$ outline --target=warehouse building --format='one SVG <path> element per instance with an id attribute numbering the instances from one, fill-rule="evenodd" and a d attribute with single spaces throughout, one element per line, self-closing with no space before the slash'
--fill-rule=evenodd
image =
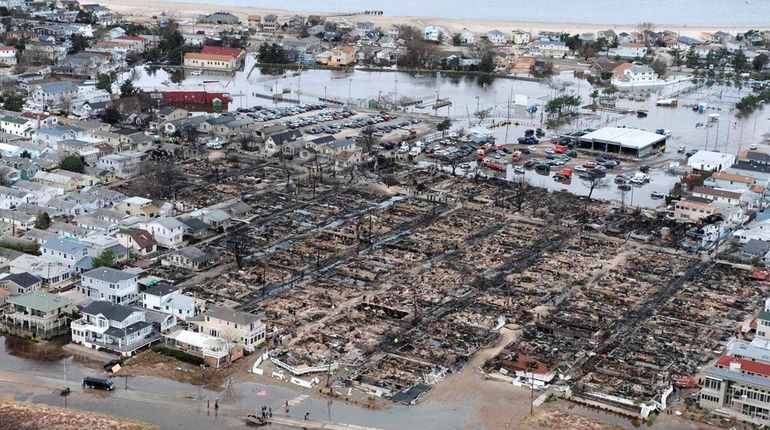
<path id="1" fill-rule="evenodd" d="M 656 151 L 665 149 L 667 136 L 638 129 L 617 127 L 606 127 L 596 130 L 591 130 L 581 136 L 577 136 L 577 144 L 578 148 L 617 154 L 623 156 L 628 156 L 636 158 L 640 158 L 651 155 Z"/>

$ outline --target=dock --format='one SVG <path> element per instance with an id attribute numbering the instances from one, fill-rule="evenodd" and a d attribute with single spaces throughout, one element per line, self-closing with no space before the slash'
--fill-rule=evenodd
<path id="1" fill-rule="evenodd" d="M 264 418 L 253 415 L 249 415 L 243 419 L 250 424 L 255 424 L 259 426 L 270 425 L 275 424 L 298 429 L 317 430 L 384 430 L 378 428 L 361 426 L 350 424 L 326 422 L 324 421 L 304 420 L 283 416 L 275 416 L 271 418 Z"/>

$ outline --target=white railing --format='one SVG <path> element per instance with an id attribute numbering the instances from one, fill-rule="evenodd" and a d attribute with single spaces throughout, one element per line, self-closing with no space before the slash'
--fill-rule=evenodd
<path id="1" fill-rule="evenodd" d="M 297 376 L 309 373 L 324 372 L 331 371 L 335 371 L 339 368 L 339 364 L 336 362 L 329 364 L 313 366 L 301 365 L 297 367 L 290 365 L 274 357 L 270 357 L 271 362 Z"/>

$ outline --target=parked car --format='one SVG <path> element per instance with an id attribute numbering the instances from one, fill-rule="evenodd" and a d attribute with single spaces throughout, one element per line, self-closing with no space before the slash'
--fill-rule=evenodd
<path id="1" fill-rule="evenodd" d="M 115 389 L 115 384 L 111 379 L 93 376 L 86 376 L 82 381 L 82 386 L 87 388 L 98 389 L 102 390 L 111 391 Z"/>
<path id="2" fill-rule="evenodd" d="M 595 162 L 587 162 L 582 165 L 582 166 L 588 169 L 596 169 L 597 165 Z"/>
<path id="3" fill-rule="evenodd" d="M 686 157 L 690 157 L 698 152 L 698 149 L 691 149 L 685 153 Z"/>

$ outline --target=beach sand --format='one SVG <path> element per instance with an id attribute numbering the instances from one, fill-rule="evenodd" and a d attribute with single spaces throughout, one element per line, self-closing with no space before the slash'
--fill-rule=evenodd
<path id="1" fill-rule="evenodd" d="M 393 24 L 409 24 L 422 28 L 429 25 L 439 26 L 450 34 L 458 33 L 464 29 L 481 34 L 496 29 L 507 33 L 515 29 L 520 29 L 535 34 L 540 31 L 562 31 L 572 33 L 593 32 L 610 29 L 618 33 L 624 31 L 628 32 L 636 30 L 635 26 L 624 25 L 610 26 L 603 24 L 557 23 L 483 20 L 467 20 L 425 17 L 356 15 L 345 18 L 351 22 L 367 20 L 384 29 Z M 227 11 L 236 15 L 245 22 L 248 15 L 260 15 L 274 14 L 280 17 L 296 15 L 312 15 L 333 16 L 335 15 L 306 11 L 293 11 L 247 7 L 224 6 L 210 4 L 177 2 L 157 0 L 105 0 L 99 3 L 138 22 L 152 22 L 152 16 L 160 17 L 164 13 L 168 16 L 181 21 L 194 19 L 197 15 L 219 11 Z M 658 30 L 667 29 L 688 36 L 697 37 L 702 33 L 728 29 L 733 32 L 740 32 L 748 30 L 748 28 L 723 27 L 695 26 L 666 27 L 660 26 Z"/>

